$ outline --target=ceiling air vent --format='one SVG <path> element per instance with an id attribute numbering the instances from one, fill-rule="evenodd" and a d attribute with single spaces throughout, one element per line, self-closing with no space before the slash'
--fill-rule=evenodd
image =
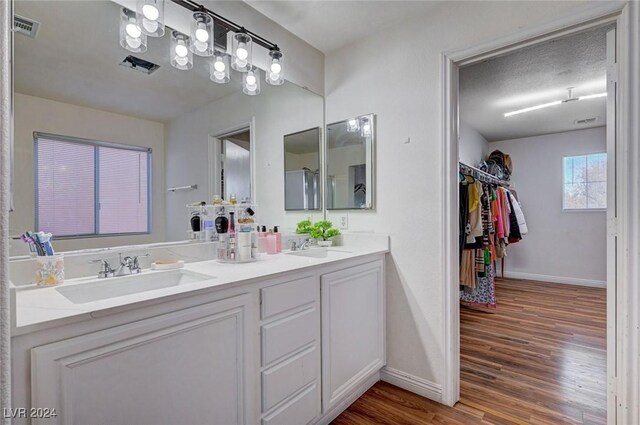
<path id="1" fill-rule="evenodd" d="M 578 125 L 582 125 L 591 124 L 595 123 L 599 121 L 598 117 L 590 117 L 592 118 L 587 118 L 579 120 L 575 120 L 574 123 L 574 124 Z"/>
<path id="2" fill-rule="evenodd" d="M 152 73 L 159 68 L 159 65 L 153 63 L 136 57 L 129 54 L 119 65 L 134 70 L 142 72 L 148 75 Z"/>
<path id="3" fill-rule="evenodd" d="M 36 21 L 18 15 L 14 15 L 14 32 L 25 35 L 31 38 L 35 38 L 37 35 L 39 29 L 40 23 Z"/>

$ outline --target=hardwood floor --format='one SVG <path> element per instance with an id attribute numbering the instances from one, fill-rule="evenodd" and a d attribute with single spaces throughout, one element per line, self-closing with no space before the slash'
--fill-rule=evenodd
<path id="1" fill-rule="evenodd" d="M 496 284 L 498 303 L 494 314 L 461 307 L 461 399 L 452 409 L 380 381 L 353 404 L 334 421 L 333 425 L 396 424 L 575 424 L 593 425 L 606 423 L 606 310 L 605 289 L 527 281 L 497 279 Z"/>

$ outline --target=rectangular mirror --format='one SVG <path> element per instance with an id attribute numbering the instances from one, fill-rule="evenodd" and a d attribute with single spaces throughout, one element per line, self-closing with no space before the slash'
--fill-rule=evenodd
<path id="1" fill-rule="evenodd" d="M 264 72 L 257 69 L 260 93 L 250 96 L 243 92 L 243 74 L 232 69 L 227 84 L 213 82 L 212 58 L 193 55 L 191 69 L 181 70 L 171 64 L 171 28 L 161 37 L 147 37 L 146 51 L 134 53 L 122 47 L 119 39 L 122 7 L 113 1 L 15 1 L 15 14 L 39 23 L 37 34 L 15 33 L 14 40 L 15 193 L 14 210 L 10 215 L 10 231 L 13 238 L 27 231 L 53 232 L 56 251 L 64 251 L 187 240 L 190 227 L 187 204 L 203 201 L 211 204 L 213 196 L 248 198 L 259 206 L 260 225 L 292 230 L 305 213 L 285 211 L 283 137 L 299 130 L 324 127 L 324 97 L 285 80 L 281 86 L 267 85 Z M 15 238 L 10 243 L 11 256 L 27 255 L 28 246 Z M 216 48 L 225 49 L 227 32 L 215 33 Z M 175 8 L 190 17 L 192 12 Z M 255 46 L 254 55 L 261 54 Z"/>
<path id="2" fill-rule="evenodd" d="M 356 209 L 374 209 L 374 159 L 375 137 L 375 114 L 369 114 L 334 123 L 327 125 L 326 142 L 326 185 L 325 189 L 326 207 L 329 210 Z"/>
<path id="3" fill-rule="evenodd" d="M 285 181 L 285 210 L 289 211 L 302 210 L 321 210 L 320 177 L 320 127 L 314 128 L 290 134 L 284 136 L 284 159 Z"/>

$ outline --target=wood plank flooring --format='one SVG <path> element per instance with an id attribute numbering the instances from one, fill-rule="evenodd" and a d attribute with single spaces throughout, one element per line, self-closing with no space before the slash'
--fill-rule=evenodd
<path id="1" fill-rule="evenodd" d="M 380 381 L 331 423 L 338 425 L 389 424 L 572 424 L 593 425 L 606 423 L 606 289 L 497 278 L 496 285 L 498 304 L 493 314 L 461 307 L 461 399 L 452 409 Z"/>

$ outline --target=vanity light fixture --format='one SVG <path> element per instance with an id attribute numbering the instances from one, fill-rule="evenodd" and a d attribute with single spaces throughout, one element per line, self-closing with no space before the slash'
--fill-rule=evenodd
<path id="1" fill-rule="evenodd" d="M 227 54 L 217 51 L 216 51 L 212 60 L 210 64 L 210 79 L 214 82 L 222 84 L 230 81 L 230 58 Z"/>
<path id="2" fill-rule="evenodd" d="M 270 49 L 269 54 L 270 59 L 268 64 L 268 68 L 265 73 L 265 80 L 267 84 L 274 85 L 280 85 L 284 84 L 283 69 L 283 54 L 276 45 L 274 48 Z"/>
<path id="3" fill-rule="evenodd" d="M 142 31 L 137 18 L 136 13 L 126 8 L 122 8 L 120 16 L 120 45 L 124 48 L 132 52 L 140 53 L 142 52 L 146 52 L 147 48 L 147 36 Z"/>
<path id="4" fill-rule="evenodd" d="M 171 61 L 171 65 L 180 70 L 190 70 L 193 66 L 193 54 L 190 49 L 191 37 L 174 30 L 171 33 L 170 53 Z"/>
<path id="5" fill-rule="evenodd" d="M 141 24 L 141 29 L 144 34 L 153 37 L 161 37 L 165 34 L 164 15 L 164 0 L 137 0 L 137 12 L 138 20 Z"/>
<path id="6" fill-rule="evenodd" d="M 371 127 L 371 123 L 369 119 L 365 118 L 361 118 L 361 136 L 367 138 L 365 137 L 370 137 L 372 134 Z"/>
<path id="7" fill-rule="evenodd" d="M 603 97 L 607 96 L 606 92 L 588 95 L 576 97 L 573 96 L 573 87 L 567 88 L 568 94 L 567 98 L 563 100 L 559 100 L 526 108 L 518 110 L 505 113 L 503 117 L 507 117 L 520 114 L 558 105 L 575 101 L 585 100 Z"/>
<path id="8" fill-rule="evenodd" d="M 242 72 L 249 72 L 252 68 L 252 39 L 242 27 L 240 32 L 236 33 L 233 38 L 233 60 L 231 65 L 234 70 Z"/>
<path id="9" fill-rule="evenodd" d="M 347 120 L 347 132 L 358 132 L 360 129 L 360 124 L 358 119 L 356 118 L 352 119 Z"/>
<path id="10" fill-rule="evenodd" d="M 248 95 L 252 96 L 260 93 L 260 82 L 259 69 L 256 67 L 250 67 L 252 68 L 243 74 L 243 92 Z"/>
<path id="11" fill-rule="evenodd" d="M 214 23 L 212 18 L 206 13 L 201 11 L 198 11 L 193 13 L 193 18 L 191 22 L 191 37 L 192 41 L 190 49 L 193 53 L 199 56 L 208 57 L 213 55 L 214 47 Z"/>

